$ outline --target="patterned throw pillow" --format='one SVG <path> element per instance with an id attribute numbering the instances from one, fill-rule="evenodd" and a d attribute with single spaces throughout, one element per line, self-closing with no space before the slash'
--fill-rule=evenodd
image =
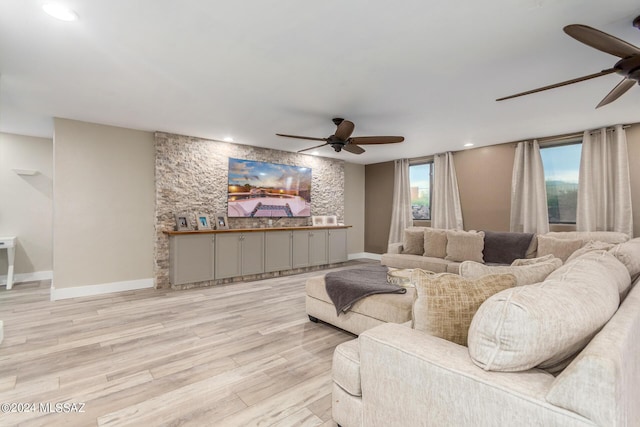
<path id="1" fill-rule="evenodd" d="M 469 260 L 484 263 L 483 257 L 484 239 L 484 232 L 462 231 L 447 230 L 447 242 L 446 255 L 445 259 L 449 261 L 460 262 Z"/>
<path id="2" fill-rule="evenodd" d="M 417 297 L 414 301 L 412 327 L 438 337 L 466 346 L 468 330 L 474 315 L 482 303 L 494 293 L 516 286 L 516 278 L 510 274 L 485 276 L 476 280 L 469 280 L 455 274 L 443 273 L 432 275 L 416 269 L 413 276 L 414 283 L 416 287 Z"/>

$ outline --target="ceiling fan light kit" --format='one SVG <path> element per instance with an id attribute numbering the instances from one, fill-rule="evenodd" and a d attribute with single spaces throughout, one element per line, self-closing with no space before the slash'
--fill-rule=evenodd
<path id="1" fill-rule="evenodd" d="M 564 32 L 575 39 L 591 47 L 601 51 L 621 58 L 613 67 L 593 74 L 542 87 L 513 95 L 496 99 L 500 101 L 535 93 L 591 79 L 605 75 L 615 73 L 622 75 L 624 79 L 610 91 L 595 108 L 599 108 L 616 100 L 637 83 L 640 84 L 640 48 L 623 40 L 586 25 L 573 24 L 564 27 Z M 633 26 L 640 29 L 640 15 L 633 20 Z"/>
<path id="2" fill-rule="evenodd" d="M 297 151 L 299 153 L 329 145 L 337 152 L 344 150 L 354 154 L 361 154 L 366 151 L 360 145 L 384 144 L 399 143 L 404 141 L 404 137 L 400 136 L 378 136 L 350 137 L 356 127 L 353 122 L 340 118 L 331 119 L 337 127 L 335 133 L 327 138 L 321 138 L 293 135 L 276 133 L 276 135 L 284 137 L 308 140 L 323 141 L 322 144 Z"/>

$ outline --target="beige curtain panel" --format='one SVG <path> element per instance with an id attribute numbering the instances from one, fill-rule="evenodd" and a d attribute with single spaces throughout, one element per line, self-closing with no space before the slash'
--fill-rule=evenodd
<path id="1" fill-rule="evenodd" d="M 512 177 L 511 200 L 510 231 L 543 234 L 549 231 L 547 199 L 543 165 L 538 142 L 534 140 L 517 143 Z"/>
<path id="2" fill-rule="evenodd" d="M 633 236 L 633 221 L 626 132 L 622 125 L 617 125 L 612 129 L 603 128 L 593 132 L 586 131 L 583 137 L 579 179 L 577 214 L 577 231 L 617 231 Z"/>
<path id="3" fill-rule="evenodd" d="M 454 162 L 452 153 L 448 152 L 444 154 L 439 154 L 434 157 L 434 165 L 432 219 L 432 227 L 442 229 L 456 229 L 463 230 L 463 221 L 457 180 Z"/>
<path id="4" fill-rule="evenodd" d="M 409 159 L 400 159 L 395 161 L 394 190 L 393 198 L 391 223 L 388 243 L 399 243 L 403 242 L 403 237 L 405 228 L 412 226 L 413 220 L 412 213 L 410 188 L 409 167 Z"/>

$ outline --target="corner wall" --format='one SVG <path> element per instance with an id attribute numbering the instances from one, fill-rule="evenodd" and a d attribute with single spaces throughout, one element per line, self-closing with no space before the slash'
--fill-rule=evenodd
<path id="1" fill-rule="evenodd" d="M 52 273 L 52 227 L 53 143 L 51 139 L 0 133 L 0 236 L 17 236 L 17 243 L 14 269 L 16 281 L 40 280 L 50 278 Z M 7 251 L 1 250 L 0 255 L 0 282 L 6 283 L 7 265 Z M 37 171 L 36 175 L 18 175 L 12 169 L 28 169 Z"/>
<path id="2" fill-rule="evenodd" d="M 54 122 L 55 131 L 54 142 L 54 195 L 53 284 L 58 295 L 52 295 L 52 299 L 135 288 L 152 286 L 153 268 L 154 184 L 154 144 L 153 133 L 56 118 Z M 59 293 L 67 288 L 97 286 L 85 291 Z"/>
<path id="3" fill-rule="evenodd" d="M 365 166 L 359 164 L 345 163 L 345 174 L 344 178 L 345 194 L 344 198 L 345 206 L 345 224 L 353 226 L 348 230 L 348 254 L 356 256 L 364 252 L 365 218 Z"/>
<path id="4" fill-rule="evenodd" d="M 387 250 L 392 210 L 394 179 L 394 161 L 366 165 L 365 170 L 365 251 L 370 253 L 379 254 L 385 253 Z"/>

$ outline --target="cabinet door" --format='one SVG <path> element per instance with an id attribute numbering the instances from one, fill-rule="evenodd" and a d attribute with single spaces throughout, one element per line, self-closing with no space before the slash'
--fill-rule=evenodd
<path id="1" fill-rule="evenodd" d="M 242 275 L 241 270 L 241 233 L 221 233 L 216 234 L 215 257 L 215 278 L 218 279 L 233 277 Z"/>
<path id="2" fill-rule="evenodd" d="M 313 266 L 318 265 L 328 264 L 328 260 L 327 239 L 328 236 L 326 228 L 322 230 L 314 230 L 310 231 L 309 238 L 309 264 Z"/>
<path id="3" fill-rule="evenodd" d="M 265 232 L 265 271 L 269 272 L 289 270 L 292 269 L 292 231 L 274 231 L 274 232 Z"/>
<path id="4" fill-rule="evenodd" d="M 293 268 L 298 268 L 305 267 L 309 266 L 309 247 L 310 231 L 304 230 L 300 230 L 296 231 L 293 231 L 293 238 L 292 247 L 293 251 L 292 258 L 292 264 Z"/>
<path id="5" fill-rule="evenodd" d="M 243 233 L 241 237 L 242 259 L 242 267 L 241 269 L 242 275 L 246 275 L 259 274 L 264 272 L 264 246 L 265 232 L 251 232 L 249 233 Z"/>
<path id="6" fill-rule="evenodd" d="M 214 280 L 214 240 L 212 234 L 195 235 L 197 234 L 190 235 L 175 235 L 170 237 L 170 280 L 171 284 L 176 285 L 187 283 Z"/>
<path id="7" fill-rule="evenodd" d="M 328 232 L 328 237 L 329 259 L 329 263 L 343 262 L 348 260 L 347 247 L 347 229 L 329 229 Z"/>

